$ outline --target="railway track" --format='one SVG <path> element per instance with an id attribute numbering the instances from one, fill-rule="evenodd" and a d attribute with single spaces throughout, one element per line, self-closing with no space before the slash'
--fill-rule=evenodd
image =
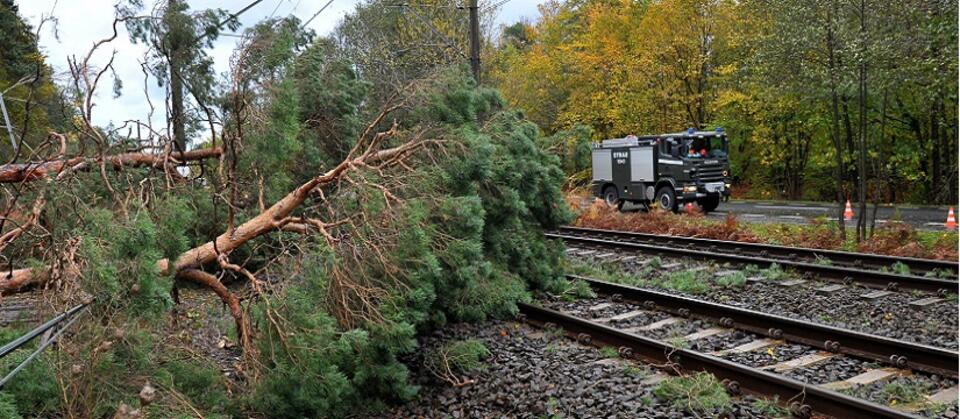
<path id="1" fill-rule="evenodd" d="M 811 364 L 830 357 L 828 353 L 816 354 L 811 362 L 809 355 L 771 367 L 754 367 L 726 359 L 719 353 L 707 353 L 684 348 L 675 343 L 669 343 L 643 336 L 633 328 L 624 330 L 614 326 L 616 318 L 622 320 L 637 313 L 634 309 L 609 318 L 590 320 L 573 314 L 523 303 L 520 307 L 522 320 L 540 327 L 553 330 L 560 328 L 565 335 L 582 343 L 616 348 L 622 357 L 635 358 L 656 365 L 669 372 L 687 373 L 706 371 L 721 379 L 729 392 L 737 395 L 741 391 L 766 397 L 774 397 L 786 402 L 794 416 L 810 417 L 816 413 L 841 418 L 909 418 L 918 417 L 910 413 L 844 394 L 829 386 L 812 385 L 775 372 L 781 372 L 778 366 L 807 362 Z M 658 299 L 655 308 L 648 303 L 650 295 L 645 295 L 644 310 L 671 310 L 675 313 L 688 307 L 677 308 L 666 300 Z M 719 324 L 729 327 L 752 327 L 743 316 L 731 323 L 726 320 L 719 320 Z M 769 348 L 771 344 L 758 345 L 759 340 L 727 351 L 737 351 L 741 347 L 752 345 L 754 350 Z M 638 328 L 645 330 L 651 330 L 670 321 L 666 319 Z M 892 374 L 884 368 L 850 379 L 863 379 L 863 375 Z M 689 319 L 706 312 L 699 310 L 684 313 Z M 590 310 L 609 309 L 610 302 L 589 308 Z M 708 336 L 712 328 L 698 332 L 693 335 Z M 793 329 L 787 329 L 792 331 L 789 336 L 782 336 L 781 339 L 794 338 Z M 629 291 L 619 295 L 629 300 Z M 956 392 L 956 388 L 945 390 Z"/>
<path id="2" fill-rule="evenodd" d="M 579 276 L 569 275 L 570 279 L 583 280 L 598 294 L 610 296 L 617 300 L 629 301 L 650 311 L 661 311 L 686 319 L 701 319 L 725 328 L 741 330 L 779 340 L 797 343 L 823 349 L 829 352 L 843 354 L 879 362 L 895 367 L 927 372 L 955 379 L 959 378 L 957 367 L 960 357 L 956 351 L 903 341 L 815 323 L 667 293 L 617 284 Z"/>
<path id="3" fill-rule="evenodd" d="M 609 237 L 631 242 L 703 250 L 709 251 L 813 263 L 828 261 L 833 265 L 872 270 L 890 269 L 899 262 L 909 268 L 911 274 L 923 276 L 934 275 L 942 272 L 947 273 L 953 277 L 957 277 L 960 263 L 940 260 L 890 256 L 874 254 L 807 248 L 802 248 L 760 243 L 738 242 L 692 237 L 663 235 L 565 226 L 558 229 L 558 233 L 566 235 L 585 235 L 589 237 Z"/>
<path id="4" fill-rule="evenodd" d="M 825 280 L 846 283 L 856 283 L 867 287 L 890 290 L 915 290 L 936 293 L 941 296 L 958 292 L 958 282 L 954 280 L 939 279 L 845 266 L 836 266 L 824 263 L 793 260 L 788 256 L 783 258 L 771 257 L 770 253 L 761 253 L 757 256 L 735 253 L 745 248 L 746 243 L 717 241 L 721 243 L 732 243 L 726 252 L 719 250 L 721 245 L 688 247 L 677 246 L 664 243 L 650 244 L 636 240 L 628 233 L 604 230 L 579 229 L 575 231 L 563 229 L 556 233 L 546 233 L 547 237 L 559 239 L 570 245 L 632 251 L 659 256 L 688 258 L 696 260 L 726 262 L 743 265 L 754 265 L 763 268 L 776 264 L 805 275 L 818 277 Z"/>

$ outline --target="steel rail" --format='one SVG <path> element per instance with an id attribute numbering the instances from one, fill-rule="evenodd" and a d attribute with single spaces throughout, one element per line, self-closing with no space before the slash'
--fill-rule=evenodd
<path id="1" fill-rule="evenodd" d="M 762 257 L 713 252 L 708 249 L 689 249 L 610 240 L 550 233 L 544 233 L 549 238 L 560 239 L 568 243 L 636 251 L 660 256 L 683 257 L 706 261 L 721 261 L 747 265 L 751 264 L 763 267 L 768 267 L 775 264 L 803 273 L 815 275 L 822 279 L 847 283 L 855 282 L 868 287 L 884 289 L 906 289 L 937 293 L 942 295 L 958 292 L 958 282 L 954 281 L 891 273 L 809 263 Z"/>
<path id="2" fill-rule="evenodd" d="M 79 312 L 69 318 L 63 326 L 58 328 L 49 339 L 42 341 L 40 345 L 25 359 L 11 371 L 0 380 L 0 389 L 1 389 L 40 354 L 53 343 L 58 340 L 60 336 L 78 320 L 82 312 Z M 82 305 L 81 310 L 87 307 L 86 305 Z"/>
<path id="3" fill-rule="evenodd" d="M 647 309 L 667 312 L 684 317 L 698 318 L 716 323 L 724 327 L 743 330 L 757 334 L 820 348 L 830 351 L 890 364 L 896 367 L 922 371 L 958 379 L 957 365 L 960 360 L 960 354 L 954 351 L 805 321 L 656 291 L 617 284 L 580 276 L 568 275 L 569 278 L 586 281 L 597 293 L 611 296 L 618 295 Z"/>
<path id="4" fill-rule="evenodd" d="M 80 304 L 53 318 L 41 325 L 35 328 L 16 339 L 0 347 L 0 358 L 4 357 L 10 353 L 24 345 L 36 337 L 70 317 L 88 305 L 86 304 Z"/>
<path id="5" fill-rule="evenodd" d="M 673 368 L 688 372 L 705 371 L 713 374 L 724 381 L 728 390 L 734 393 L 741 391 L 764 396 L 778 396 L 779 400 L 790 401 L 792 411 L 799 416 L 809 416 L 815 412 L 846 419 L 905 418 L 917 418 L 917 416 L 819 387 L 705 354 L 672 346 L 666 343 L 639 336 L 556 311 L 524 303 L 518 303 L 522 321 L 541 327 L 549 328 L 551 324 L 561 327 L 564 334 L 581 342 L 602 346 L 618 347 L 621 354 L 628 357 L 635 357 L 650 363 L 665 364 Z"/>
<path id="6" fill-rule="evenodd" d="M 905 264 L 915 273 L 925 273 L 937 270 L 951 272 L 957 276 L 960 263 L 952 261 L 893 256 L 810 248 L 802 248 L 760 243 L 730 241 L 693 237 L 665 235 L 567 226 L 560 226 L 557 232 L 576 234 L 599 234 L 634 240 L 640 240 L 649 244 L 695 246 L 703 250 L 740 253 L 745 252 L 764 257 L 785 258 L 792 260 L 799 258 L 814 262 L 820 258 L 826 258 L 833 262 L 849 265 L 856 268 L 865 267 L 874 269 L 889 268 L 897 262 Z"/>

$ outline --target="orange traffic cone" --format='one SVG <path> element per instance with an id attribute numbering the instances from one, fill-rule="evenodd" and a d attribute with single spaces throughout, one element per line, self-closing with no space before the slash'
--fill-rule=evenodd
<path id="1" fill-rule="evenodd" d="M 947 230 L 954 230 L 957 228 L 957 224 L 954 212 L 954 208 L 950 207 L 945 225 Z"/>
<path id="2" fill-rule="evenodd" d="M 844 213 L 844 219 L 847 220 L 852 220 L 854 215 L 854 213 L 852 209 L 850 200 L 847 200 L 846 205 L 846 207 Z"/>

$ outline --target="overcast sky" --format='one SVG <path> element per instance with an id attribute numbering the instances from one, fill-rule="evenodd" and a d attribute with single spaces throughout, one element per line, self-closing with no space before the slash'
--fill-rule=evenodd
<path id="1" fill-rule="evenodd" d="M 17 0 L 21 15 L 36 28 L 43 15 L 53 14 L 59 21 L 57 27 L 59 39 L 54 36 L 53 25 L 46 24 L 40 35 L 40 49 L 61 79 L 66 80 L 67 56 L 85 54 L 94 42 L 110 35 L 115 0 Z M 120 24 L 121 33 L 109 48 L 101 48 L 93 61 L 98 65 L 105 64 L 113 50 L 117 51 L 114 67 L 123 84 L 122 95 L 114 100 L 111 87 L 113 79 L 100 83 L 93 118 L 95 123 L 104 126 L 111 122 L 117 125 L 128 119 L 146 120 L 150 108 L 143 95 L 143 74 L 139 66 L 143 58 L 144 47 L 130 43 L 126 32 Z M 322 7 L 328 0 L 264 0 L 238 18 L 243 25 L 239 32 L 265 18 L 294 15 L 305 22 Z M 312 21 L 308 26 L 321 36 L 330 33 L 343 16 L 354 9 L 359 0 L 333 0 L 332 4 Z M 501 8 L 497 23 L 512 23 L 524 18 L 532 20 L 538 15 L 537 6 L 543 0 L 511 0 Z M 213 49 L 207 52 L 214 58 L 217 74 L 225 73 L 228 69 L 230 56 L 239 38 L 223 36 L 218 39 Z M 236 11 L 249 4 L 252 0 L 186 0 L 192 10 L 220 7 L 230 11 Z M 158 87 L 154 79 L 148 83 L 152 102 L 157 107 L 153 120 L 155 124 L 164 121 L 163 90 Z M 154 1 L 144 0 L 145 5 L 152 5 Z"/>

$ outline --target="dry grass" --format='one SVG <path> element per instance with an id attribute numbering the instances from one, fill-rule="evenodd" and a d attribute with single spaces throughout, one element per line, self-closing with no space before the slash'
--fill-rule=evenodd
<path id="1" fill-rule="evenodd" d="M 695 208 L 686 210 L 684 214 L 676 214 L 664 211 L 621 213 L 597 199 L 591 205 L 581 210 L 573 225 L 581 227 L 627 231 L 655 234 L 694 237 L 733 241 L 780 244 L 788 246 L 827 249 L 846 250 L 888 255 L 946 260 L 958 260 L 958 234 L 950 232 L 938 233 L 920 232 L 905 223 L 890 223 L 877 227 L 874 236 L 858 245 L 850 238 L 852 231 L 848 229 L 847 241 L 842 240 L 836 226 L 831 222 L 819 220 L 809 225 L 783 224 L 763 224 L 741 223 L 731 214 L 722 221 L 707 220 Z M 583 196 L 568 196 L 567 201 L 576 210 L 579 202 L 584 202 Z"/>
<path id="2" fill-rule="evenodd" d="M 631 231 L 655 234 L 684 236 L 736 241 L 753 242 L 762 242 L 760 238 L 742 226 L 733 216 L 729 216 L 722 222 L 708 221 L 699 213 L 695 209 L 687 210 L 685 214 L 675 214 L 668 211 L 661 211 L 622 213 L 608 206 L 600 200 L 596 200 L 593 204 L 584 210 L 574 222 L 575 226 L 605 229 Z"/>

